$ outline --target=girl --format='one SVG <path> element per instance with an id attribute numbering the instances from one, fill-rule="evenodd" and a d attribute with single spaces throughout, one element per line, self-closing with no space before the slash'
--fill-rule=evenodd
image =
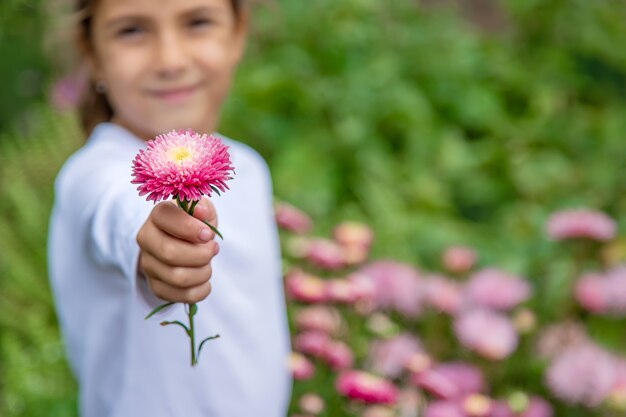
<path id="1" fill-rule="evenodd" d="M 198 417 L 219 416 L 285 416 L 291 383 L 286 365 L 289 341 L 281 279 L 279 246 L 272 212 L 270 176 L 262 158 L 246 145 L 226 139 L 236 171 L 228 192 L 213 201 L 202 201 L 192 218 L 169 201 L 154 205 L 141 199 L 131 181 L 132 159 L 148 138 L 176 129 L 190 128 L 201 133 L 213 132 L 235 68 L 243 52 L 249 13 L 241 0 L 83 0 L 77 2 L 79 49 L 90 70 L 91 85 L 81 108 L 83 126 L 89 139 L 66 163 L 57 177 L 49 240 L 49 267 L 51 284 L 70 363 L 79 383 L 79 409 L 83 417 L 172 416 Z M 183 304 L 176 304 L 150 320 L 143 319 L 153 308 L 166 301 L 200 304 L 196 321 L 198 339 L 219 333 L 222 337 L 205 344 L 198 367 L 189 366 L 188 340 L 176 326 L 160 327 L 159 321 L 184 319 Z M 216 213 L 220 213 L 219 227 L 225 238 L 218 246 L 210 229 L 201 220 L 216 224 Z M 213 285 L 214 294 L 205 300 Z"/>

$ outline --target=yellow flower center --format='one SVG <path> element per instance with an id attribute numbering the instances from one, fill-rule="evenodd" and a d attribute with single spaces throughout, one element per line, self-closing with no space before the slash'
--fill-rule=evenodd
<path id="1" fill-rule="evenodd" d="M 190 158 L 192 154 L 191 153 L 186 147 L 181 146 L 173 149 L 170 151 L 169 156 L 173 161 L 179 165 L 183 165 L 182 164 L 186 159 Z"/>

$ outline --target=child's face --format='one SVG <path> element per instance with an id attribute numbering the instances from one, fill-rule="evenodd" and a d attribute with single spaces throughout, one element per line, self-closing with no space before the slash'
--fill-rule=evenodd
<path id="1" fill-rule="evenodd" d="M 108 99 L 114 111 L 113 120 L 143 138 L 147 138 L 175 129 L 191 128 L 197 131 L 209 133 L 215 129 L 221 105 L 229 87 L 232 73 L 242 53 L 245 35 L 245 21 L 236 17 L 229 0 L 99 0 L 93 15 L 93 51 L 90 57 L 94 78 L 106 82 Z"/>

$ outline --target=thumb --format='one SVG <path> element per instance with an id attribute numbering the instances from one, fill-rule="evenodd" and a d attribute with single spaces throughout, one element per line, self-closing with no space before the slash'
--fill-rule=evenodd
<path id="1" fill-rule="evenodd" d="M 213 226 L 217 228 L 217 214 L 215 208 L 213 204 L 210 200 L 206 198 L 202 198 L 195 208 L 192 216 L 202 221 L 207 222 Z"/>

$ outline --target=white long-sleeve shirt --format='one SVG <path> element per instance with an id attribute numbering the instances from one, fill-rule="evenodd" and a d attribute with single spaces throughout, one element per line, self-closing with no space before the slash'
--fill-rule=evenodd
<path id="1" fill-rule="evenodd" d="M 179 326 L 159 326 L 162 320 L 188 321 L 183 304 L 178 304 L 147 320 L 143 318 L 162 301 L 156 298 L 136 271 L 139 251 L 135 236 L 154 205 L 138 195 L 135 185 L 130 184 L 132 159 L 146 143 L 112 122 L 97 126 L 86 144 L 67 161 L 56 179 L 54 208 L 51 217 L 48 249 L 50 282 L 70 364 L 79 384 L 79 408 L 82 417 L 147 417 L 170 416 L 199 417 L 277 417 L 286 415 L 291 386 L 287 363 L 289 339 L 281 277 L 279 245 L 272 211 L 270 175 L 264 161 L 254 150 L 240 143 L 226 139 L 236 175 L 229 183 L 230 190 L 212 198 L 218 215 L 219 228 L 224 237 L 218 254 L 213 260 L 212 293 L 199 304 L 195 321 L 197 341 L 217 333 L 222 337 L 205 343 L 197 367 L 190 367 L 189 339 Z"/>

